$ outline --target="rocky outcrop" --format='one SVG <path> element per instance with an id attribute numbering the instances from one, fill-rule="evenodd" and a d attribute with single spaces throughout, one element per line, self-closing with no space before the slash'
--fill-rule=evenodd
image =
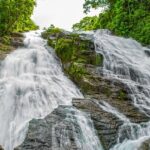
<path id="1" fill-rule="evenodd" d="M 26 138 L 22 144 L 16 148 L 14 149 L 17 150 L 65 150 L 83 150 L 83 148 L 81 147 L 79 138 L 82 136 L 82 132 L 80 127 L 76 119 L 76 109 L 70 106 L 59 106 L 58 108 L 53 111 L 50 115 L 43 119 L 35 120 L 35 119 L 30 122 L 29 129 Z"/>
<path id="2" fill-rule="evenodd" d="M 101 98 L 103 99 L 87 98 L 84 99 L 73 99 L 73 106 L 82 111 L 85 112 L 89 113 L 94 124 L 94 126 L 98 134 L 100 140 L 105 150 L 108 150 L 117 142 L 118 134 L 122 125 L 123 125 L 123 120 L 120 120 L 119 117 L 118 117 L 110 111 L 108 110 L 111 109 L 106 107 L 105 109 L 101 106 L 104 106 L 103 102 L 107 103 L 106 102 L 106 99 Z M 144 115 L 137 110 L 130 110 L 129 114 L 126 113 L 126 115 L 130 115 L 135 111 L 134 117 L 130 119 L 133 121 L 131 122 L 139 122 L 146 121 L 149 119 L 145 117 L 144 116 Z M 120 140 L 123 140 L 125 136 L 124 135 L 126 134 L 130 135 L 130 131 L 128 131 L 129 126 L 127 126 L 123 132 L 122 137 L 120 137 Z M 121 107 L 117 107 L 120 109 L 121 109 Z M 126 108 L 127 110 L 129 109 L 127 108 Z M 107 101 L 109 100 L 108 98 Z M 133 106 L 132 107 L 133 109 Z M 117 110 L 118 112 L 118 109 Z M 145 118 L 142 118 L 143 117 Z"/>
<path id="3" fill-rule="evenodd" d="M 3 60 L 7 55 L 9 53 L 19 47 L 22 47 L 24 45 L 23 42 L 24 38 L 23 34 L 19 33 L 13 33 L 9 36 L 0 37 L 0 60 Z"/>
<path id="4" fill-rule="evenodd" d="M 74 106 L 79 109 L 85 112 L 90 113 L 91 118 L 94 124 L 94 126 L 96 130 L 102 144 L 104 148 L 105 149 L 109 150 L 116 142 L 118 134 L 119 127 L 121 126 L 123 122 L 118 119 L 120 118 L 118 118 L 114 115 L 105 111 L 100 107 L 99 102 L 98 100 L 92 99 L 74 99 L 73 102 L 73 106 Z"/>

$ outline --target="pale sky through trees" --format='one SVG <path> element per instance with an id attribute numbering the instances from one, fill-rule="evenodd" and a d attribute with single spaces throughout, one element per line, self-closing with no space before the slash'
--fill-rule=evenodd
<path id="1" fill-rule="evenodd" d="M 51 24 L 55 24 L 54 25 L 65 29 L 70 30 L 73 24 L 79 22 L 82 18 L 86 16 L 83 12 L 83 6 L 84 0 L 37 0 L 37 6 L 34 11 L 34 15 L 32 17 L 35 22 L 41 27 L 47 27 Z M 92 16 L 97 14 L 101 11 L 99 10 L 94 10 L 88 15 L 92 15 Z"/>

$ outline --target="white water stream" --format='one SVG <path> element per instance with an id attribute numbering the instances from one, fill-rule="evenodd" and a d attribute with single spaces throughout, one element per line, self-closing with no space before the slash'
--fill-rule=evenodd
<path id="1" fill-rule="evenodd" d="M 146 114 L 149 118 L 150 114 L 150 57 L 145 53 L 145 49 L 150 52 L 150 49 L 143 47 L 137 42 L 135 40 L 118 37 L 111 35 L 109 31 L 105 30 L 98 30 L 94 35 L 95 44 L 97 53 L 103 54 L 104 58 L 104 62 L 102 70 L 103 75 L 108 78 L 118 80 L 127 85 L 132 102 L 138 109 Z M 113 114 L 125 123 L 123 125 L 120 129 L 118 135 L 118 143 L 110 150 L 137 150 L 143 141 L 150 139 L 150 122 L 138 124 L 132 123 L 125 115 L 120 112 L 118 112 L 116 108 L 114 108 L 105 102 L 100 107 L 106 111 Z"/>
<path id="2" fill-rule="evenodd" d="M 72 98 L 82 98 L 82 95 L 78 89 L 64 74 L 62 70 L 61 65 L 58 59 L 52 49 L 46 47 L 46 41 L 40 37 L 40 32 L 38 31 L 36 32 L 30 32 L 25 34 L 25 43 L 26 47 L 18 49 L 7 56 L 4 61 L 1 62 L 0 77 L 0 143 L 4 148 L 6 150 L 12 150 L 16 146 L 23 142 L 25 135 L 27 131 L 28 123 L 31 119 L 36 118 L 42 118 L 49 114 L 56 108 L 60 105 L 71 105 Z M 82 116 L 85 120 L 84 116 Z"/>

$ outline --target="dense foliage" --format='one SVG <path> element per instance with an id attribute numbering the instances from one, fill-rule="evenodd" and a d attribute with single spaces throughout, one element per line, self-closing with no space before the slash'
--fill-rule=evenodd
<path id="1" fill-rule="evenodd" d="M 96 55 L 96 52 L 95 55 L 90 54 L 93 53 L 93 50 L 92 51 L 88 51 L 89 49 L 94 49 L 94 43 L 87 39 L 81 38 L 79 34 L 68 32 L 65 31 L 59 28 L 52 26 L 50 26 L 47 30 L 42 33 L 42 37 L 46 39 L 47 39 L 48 45 L 54 48 L 57 54 L 61 59 L 63 62 L 68 63 L 74 61 L 76 61 L 76 63 L 81 63 L 97 65 L 101 65 L 103 60 L 102 56 Z M 82 54 L 85 54 L 88 53 L 87 55 L 89 54 L 91 58 L 82 57 Z"/>
<path id="2" fill-rule="evenodd" d="M 114 34 L 119 35 L 127 37 L 132 37 L 141 42 L 144 44 L 150 44 L 150 0 L 99 0 L 85 0 L 85 2 L 84 6 L 85 12 L 87 12 L 92 8 L 96 8 L 100 6 L 103 6 L 107 4 L 108 8 L 102 13 L 97 17 L 96 16 L 83 18 L 80 22 L 80 23 L 75 24 L 73 27 L 74 30 L 91 30 L 95 29 L 104 28 L 110 29 Z"/>
<path id="3" fill-rule="evenodd" d="M 30 18 L 32 14 L 35 4 L 35 0 L 0 0 L 0 36 L 6 35 L 12 32 L 21 31 L 27 31 L 33 29 L 37 29 L 37 27 Z"/>

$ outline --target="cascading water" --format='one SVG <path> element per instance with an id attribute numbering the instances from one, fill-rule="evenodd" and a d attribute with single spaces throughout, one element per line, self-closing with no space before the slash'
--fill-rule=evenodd
<path id="1" fill-rule="evenodd" d="M 95 132 L 94 126 L 92 120 L 90 119 L 88 114 L 84 112 L 82 112 L 73 107 L 69 108 L 64 108 L 63 113 L 64 114 L 66 114 L 66 116 L 63 122 L 56 123 L 56 124 L 53 128 L 52 150 L 58 149 L 56 148 L 59 147 L 59 150 L 103 150 L 103 148 Z M 60 134 L 59 139 L 59 141 L 55 135 L 58 135 L 58 133 Z"/>
<path id="2" fill-rule="evenodd" d="M 133 100 L 133 104 L 141 111 L 145 113 L 149 118 L 150 114 L 150 61 L 150 57 L 144 52 L 146 51 L 150 52 L 150 49 L 143 47 L 137 42 L 135 40 L 118 37 L 111 35 L 109 31 L 105 30 L 98 30 L 94 35 L 95 45 L 97 53 L 101 53 L 104 57 L 104 62 L 102 70 L 103 75 L 111 80 L 115 79 L 120 81 L 128 86 L 130 98 Z M 138 124 L 133 123 L 125 116 L 107 103 L 104 103 L 99 106 L 106 111 L 115 115 L 124 122 L 119 131 L 118 136 L 118 141 L 116 145 L 111 150 L 137 150 L 141 143 L 147 139 L 150 139 L 150 122 Z"/>
<path id="3" fill-rule="evenodd" d="M 54 110 L 59 105 L 71 105 L 72 98 L 78 97 L 82 98 L 83 96 L 77 88 L 62 72 L 61 65 L 58 60 L 51 48 L 46 48 L 46 42 L 40 36 L 40 32 L 30 32 L 25 34 L 25 43 L 26 47 L 17 49 L 17 50 L 7 56 L 4 61 L 1 62 L 0 79 L 0 139 L 0 143 L 4 148 L 6 150 L 11 150 L 18 145 L 24 140 L 28 125 L 29 121 L 34 118 L 43 118 Z M 87 119 L 83 117 L 85 121 Z"/>
<path id="4" fill-rule="evenodd" d="M 24 140 L 28 127 L 28 122 L 34 118 L 43 118 L 60 105 L 71 105 L 74 97 L 80 98 L 84 97 L 76 87 L 62 72 L 61 65 L 52 49 L 46 47 L 46 41 L 40 37 L 40 32 L 30 32 L 25 34 L 26 36 L 25 43 L 26 47 L 20 48 L 9 55 L 1 62 L 0 79 L 0 123 L 0 144 L 7 150 L 11 150 L 18 145 Z M 138 43 L 131 39 L 126 39 L 110 35 L 109 33 L 104 30 L 95 32 L 94 36 L 96 49 L 97 53 L 102 53 L 104 57 L 104 65 L 102 69 L 103 75 L 108 78 L 118 80 L 127 85 L 131 99 L 132 99 L 135 106 L 149 117 L 150 113 L 150 100 L 149 102 L 150 94 L 150 60 L 148 56 L 145 52 L 145 50 L 150 52 L 150 49 L 143 47 Z M 119 130 L 117 143 L 110 150 L 137 150 L 142 142 L 150 138 L 150 122 L 138 124 L 131 122 L 124 114 L 104 101 L 97 105 L 103 109 L 103 110 L 113 114 L 120 119 L 123 123 Z M 85 150 L 101 150 L 103 149 L 96 135 L 92 122 L 89 118 L 88 114 L 83 113 L 76 109 L 71 107 L 66 110 L 68 115 L 65 119 L 69 121 L 72 125 L 72 129 L 76 130 L 74 124 L 78 124 L 79 132 L 74 132 L 74 138 L 78 149 Z M 65 130 L 61 138 L 61 150 L 65 149 L 67 142 L 70 142 L 66 131 Z M 58 144 L 56 139 L 53 139 L 53 144 L 54 148 Z M 55 126 L 54 128 L 54 135 L 55 133 Z"/>

